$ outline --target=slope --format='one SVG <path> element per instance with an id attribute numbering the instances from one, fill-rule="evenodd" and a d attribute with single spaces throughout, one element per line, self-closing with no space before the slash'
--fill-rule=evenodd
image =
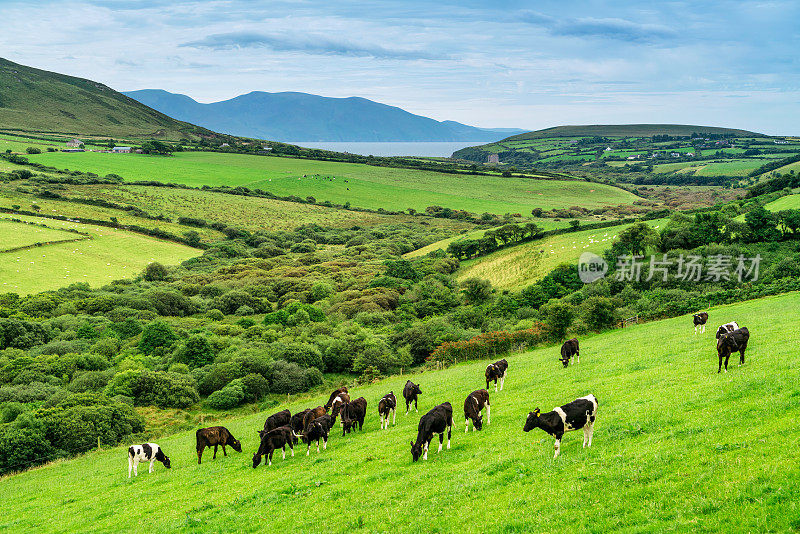
<path id="1" fill-rule="evenodd" d="M 306 457 L 302 448 L 284 461 L 278 453 L 271 467 L 251 468 L 251 456 L 266 415 L 286 407 L 292 410 L 323 403 L 327 395 L 297 400 L 245 418 L 221 420 L 243 443 L 245 452 L 196 463 L 193 431 L 158 440 L 172 460 L 171 471 L 157 464 L 151 475 L 143 465 L 138 478 L 127 480 L 125 446 L 57 463 L 0 480 L 4 508 L 0 528 L 31 532 L 46 524 L 51 532 L 183 531 L 246 532 L 282 530 L 341 532 L 536 532 L 787 531 L 800 526 L 800 455 L 798 426 L 800 383 L 797 379 L 800 294 L 794 293 L 709 310 L 712 325 L 735 319 L 753 333 L 744 367 L 731 366 L 729 374 L 717 375 L 713 334 L 691 335 L 691 320 L 687 316 L 581 338 L 582 362 L 563 370 L 557 360 L 557 346 L 510 357 L 509 376 L 501 393 L 491 391 L 492 421 L 483 431 L 464 434 L 461 406 L 466 395 L 483 385 L 485 361 L 462 364 L 446 370 L 413 376 L 423 389 L 419 413 L 397 414 L 397 426 L 380 432 L 376 412 L 377 399 L 390 390 L 398 394 L 408 375 L 350 390 L 368 400 L 368 416 L 362 433 L 332 436 L 326 451 Z M 553 439 L 540 431 L 521 432 L 527 413 L 537 406 L 545 410 L 591 392 L 600 400 L 593 447 L 581 449 L 581 431 L 565 435 L 560 459 L 552 460 Z M 451 449 L 436 455 L 434 443 L 428 462 L 412 463 L 409 451 L 419 417 L 436 403 L 451 401 L 456 420 Z"/>
<path id="2" fill-rule="evenodd" d="M 700 133 L 720 135 L 731 135 L 737 137 L 761 137 L 765 135 L 744 130 L 710 126 L 665 124 L 630 124 L 626 125 L 570 125 L 554 127 L 516 135 L 509 137 L 503 141 L 566 137 L 600 136 L 611 137 L 638 137 L 643 136 L 648 137 L 656 135 L 688 136 L 694 133 Z"/>
<path id="3" fill-rule="evenodd" d="M 0 58 L 0 124 L 3 130 L 63 134 L 71 135 L 134 138 L 158 138 L 176 140 L 183 138 L 195 138 L 201 135 L 214 135 L 210 131 L 174 119 L 150 108 L 98 82 L 28 67 Z"/>

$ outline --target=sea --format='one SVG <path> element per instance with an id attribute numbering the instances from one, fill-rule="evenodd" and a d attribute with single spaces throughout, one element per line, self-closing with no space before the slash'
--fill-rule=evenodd
<path id="1" fill-rule="evenodd" d="M 343 152 L 367 156 L 410 156 L 433 157 L 450 157 L 452 153 L 462 148 L 485 144 L 487 141 L 437 142 L 324 142 L 288 141 L 288 143 L 304 147 Z"/>

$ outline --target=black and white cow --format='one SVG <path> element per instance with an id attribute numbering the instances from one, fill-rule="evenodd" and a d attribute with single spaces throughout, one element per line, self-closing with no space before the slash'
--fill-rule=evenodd
<path id="1" fill-rule="evenodd" d="M 265 420 L 264 429 L 258 433 L 262 436 L 270 431 L 282 426 L 290 425 L 291 419 L 291 415 L 290 410 L 286 409 L 270 416 Z"/>
<path id="2" fill-rule="evenodd" d="M 348 394 L 348 389 L 346 386 L 342 386 L 331 393 L 329 400 L 323 407 L 327 410 L 331 409 L 333 405 L 336 398 L 342 394 Z"/>
<path id="3" fill-rule="evenodd" d="M 433 408 L 420 419 L 418 426 L 418 434 L 416 442 L 411 442 L 411 450 L 413 461 L 417 461 L 421 455 L 423 460 L 427 460 L 427 454 L 430 442 L 435 434 L 439 434 L 440 442 L 438 452 L 441 452 L 442 448 L 444 433 L 447 429 L 447 449 L 450 449 L 451 434 L 453 423 L 453 412 L 451 404 L 448 401 Z"/>
<path id="4" fill-rule="evenodd" d="M 330 427 L 327 425 L 333 426 L 333 419 L 328 414 L 311 421 L 305 430 L 302 436 L 302 441 L 307 444 L 307 455 L 310 454 L 311 441 L 317 441 L 317 452 L 320 452 L 319 444 L 320 440 L 323 440 L 323 450 L 327 450 L 327 444 Z"/>
<path id="5" fill-rule="evenodd" d="M 562 406 L 554 408 L 551 412 L 543 413 L 537 408 L 529 414 L 523 429 L 526 433 L 535 428 L 540 428 L 555 438 L 554 450 L 555 448 L 554 458 L 558 457 L 560 450 L 560 442 L 565 432 L 581 429 L 584 431 L 584 438 L 583 447 L 591 446 L 594 422 L 596 418 L 598 402 L 594 395 L 590 394 Z"/>
<path id="6" fill-rule="evenodd" d="M 734 321 L 727 323 L 719 326 L 716 332 L 716 339 L 720 339 L 721 336 L 727 333 L 732 332 L 739 329 L 739 325 Z"/>
<path id="7" fill-rule="evenodd" d="M 724 359 L 725 372 L 727 372 L 728 362 L 730 356 L 732 352 L 740 352 L 740 365 L 744 364 L 745 360 L 745 352 L 750 336 L 749 331 L 746 327 L 742 327 L 731 332 L 725 333 L 717 340 L 717 346 L 719 361 L 718 373 L 721 371 Z"/>
<path id="8" fill-rule="evenodd" d="M 489 394 L 486 389 L 481 389 L 473 392 L 467 396 L 464 402 L 465 428 L 465 433 L 468 432 L 471 420 L 473 426 L 473 430 L 482 430 L 482 411 L 484 407 L 486 408 L 487 424 L 490 424 L 490 409 Z"/>
<path id="9" fill-rule="evenodd" d="M 415 384 L 409 379 L 405 385 L 402 393 L 406 403 L 407 410 L 406 415 L 408 415 L 410 408 L 410 404 L 413 402 L 415 406 L 415 411 L 418 412 L 418 395 L 423 394 L 418 384 Z"/>
<path id="10" fill-rule="evenodd" d="M 391 414 L 393 417 L 392 425 L 396 424 L 396 410 L 397 400 L 392 390 L 391 392 L 383 397 L 378 404 L 378 410 L 381 423 L 381 429 L 388 429 L 389 425 L 389 418 Z"/>
<path id="11" fill-rule="evenodd" d="M 560 360 L 565 368 L 569 365 L 570 360 L 574 355 L 575 359 L 575 363 L 580 363 L 579 347 L 579 343 L 577 338 L 573 338 L 568 340 L 562 345 L 561 350 L 561 356 Z"/>
<path id="12" fill-rule="evenodd" d="M 159 445 L 152 443 L 147 443 L 139 445 L 131 445 L 128 450 L 129 478 L 131 477 L 131 471 L 133 471 L 134 476 L 138 476 L 138 465 L 140 462 L 149 461 L 149 473 L 152 473 L 153 467 L 153 463 L 157 460 L 161 462 L 167 469 L 171 468 L 170 460 L 163 452 Z"/>
<path id="13" fill-rule="evenodd" d="M 331 402 L 331 413 L 335 419 L 340 413 L 343 407 L 346 403 L 350 402 L 350 398 L 349 393 L 345 392 L 340 392 Z M 343 421 L 344 420 L 340 419 L 341 424 L 343 425 Z"/>
<path id="14" fill-rule="evenodd" d="M 287 425 L 272 430 L 262 435 L 259 448 L 253 457 L 253 468 L 256 468 L 261 462 L 261 457 L 266 456 L 268 460 L 268 465 L 271 465 L 271 461 L 273 454 L 276 449 L 281 448 L 283 453 L 283 458 L 285 461 L 285 447 L 288 445 L 291 451 L 291 456 L 294 457 L 293 446 L 298 441 L 291 426 Z"/>
<path id="15" fill-rule="evenodd" d="M 701 334 L 705 332 L 705 326 L 707 322 L 709 317 L 707 312 L 700 312 L 693 315 L 693 321 L 695 330 L 695 334 L 697 334 L 699 329 Z"/>
<path id="16" fill-rule="evenodd" d="M 508 363 L 504 358 L 498 361 L 489 365 L 485 370 L 486 388 L 488 390 L 490 382 L 494 381 L 496 393 L 498 390 L 498 379 L 500 383 L 500 390 L 502 391 L 508 367 Z"/>

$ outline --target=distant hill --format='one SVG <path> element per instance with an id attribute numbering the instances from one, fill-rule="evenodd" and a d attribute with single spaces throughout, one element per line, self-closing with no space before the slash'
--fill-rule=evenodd
<path id="1" fill-rule="evenodd" d="M 184 138 L 195 138 L 201 135 L 214 135 L 210 131 L 172 118 L 110 88 L 98 82 L 28 67 L 0 58 L 0 129 L 31 132 L 63 134 L 81 136 L 109 136 L 125 138 L 159 138 L 173 140 Z"/>
<path id="2" fill-rule="evenodd" d="M 185 95 L 154 89 L 124 92 L 129 96 L 170 116 L 228 134 L 280 141 L 358 141 L 367 142 L 400 141 L 461 141 L 492 142 L 525 131 L 517 129 L 490 129 L 478 128 L 451 121 L 439 121 L 410 113 L 400 108 L 383 104 L 359 97 L 333 98 L 297 92 L 266 93 L 256 91 L 223 101 L 206 104 L 200 103 Z"/>
<path id="3" fill-rule="evenodd" d="M 503 141 L 566 137 L 598 136 L 603 137 L 650 137 L 655 135 L 688 136 L 694 133 L 706 133 L 720 135 L 730 134 L 736 137 L 761 137 L 765 135 L 744 130 L 709 126 L 664 124 L 630 124 L 628 125 L 573 125 L 553 127 L 511 136 Z"/>

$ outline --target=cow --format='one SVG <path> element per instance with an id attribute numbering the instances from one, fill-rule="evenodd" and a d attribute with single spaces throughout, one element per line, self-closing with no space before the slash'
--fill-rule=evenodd
<path id="1" fill-rule="evenodd" d="M 580 363 L 579 356 L 579 343 L 577 338 L 573 338 L 568 340 L 562 345 L 561 350 L 561 357 L 560 359 L 562 363 L 565 369 L 569 364 L 570 360 L 574 355 L 575 359 L 575 363 Z"/>
<path id="2" fill-rule="evenodd" d="M 324 406 L 326 409 L 326 411 L 332 408 L 334 401 L 341 393 L 348 394 L 348 389 L 345 385 L 333 391 L 330 396 L 329 400 Z"/>
<path id="3" fill-rule="evenodd" d="M 718 339 L 717 346 L 719 361 L 718 373 L 721 371 L 724 359 L 725 372 L 727 373 L 728 361 L 732 352 L 740 352 L 740 365 L 744 364 L 745 360 L 745 352 L 749 339 L 749 331 L 746 327 L 742 327 L 731 332 L 725 333 Z"/>
<path id="4" fill-rule="evenodd" d="M 739 329 L 739 325 L 734 321 L 733 321 L 720 326 L 719 326 L 716 333 L 716 339 L 720 339 L 721 336 L 725 334 L 733 331 Z"/>
<path id="5" fill-rule="evenodd" d="M 582 429 L 584 433 L 583 447 L 591 446 L 594 422 L 596 418 L 598 402 L 594 395 L 590 394 L 562 406 L 554 408 L 552 412 L 541 413 L 538 407 L 533 412 L 529 412 L 523 431 L 528 432 L 535 428 L 540 428 L 555 438 L 554 452 L 554 459 L 558 457 L 560 452 L 560 442 L 565 432 Z"/>
<path id="6" fill-rule="evenodd" d="M 196 430 L 196 447 L 198 459 L 200 465 L 204 448 L 214 446 L 214 453 L 212 459 L 216 458 L 218 447 L 222 446 L 224 456 L 227 456 L 226 450 L 226 446 L 230 446 L 237 452 L 242 452 L 241 444 L 225 427 L 220 426 L 216 426 Z"/>
<path id="7" fill-rule="evenodd" d="M 709 317 L 707 312 L 700 312 L 693 315 L 693 321 L 696 335 L 698 332 L 698 328 L 700 329 L 700 333 L 705 333 L 705 326 L 707 322 Z"/>
<path id="8" fill-rule="evenodd" d="M 403 389 L 402 393 L 406 403 L 407 410 L 406 415 L 408 415 L 410 408 L 410 404 L 413 402 L 415 406 L 415 411 L 418 412 L 418 395 L 423 394 L 418 384 L 414 384 L 411 380 L 408 380 Z"/>
<path id="9" fill-rule="evenodd" d="M 303 425 L 306 414 L 312 410 L 306 409 L 291 416 L 290 425 L 296 436 L 299 436 L 303 431 L 305 427 Z"/>
<path id="10" fill-rule="evenodd" d="M 131 478 L 131 470 L 138 478 L 138 463 L 144 461 L 149 461 L 149 473 L 153 472 L 153 463 L 157 460 L 161 462 L 167 469 L 171 468 L 170 459 L 164 453 L 160 446 L 154 443 L 146 443 L 139 445 L 131 445 L 128 450 L 128 457 L 129 471 L 128 478 Z"/>
<path id="11" fill-rule="evenodd" d="M 355 430 L 357 425 L 359 430 L 363 430 L 363 425 L 367 410 L 367 400 L 363 397 L 359 397 L 353 401 L 345 404 L 342 409 L 341 413 L 343 426 L 343 436 L 353 430 Z"/>
<path id="12" fill-rule="evenodd" d="M 471 420 L 473 426 L 473 430 L 482 430 L 482 411 L 485 406 L 487 414 L 487 424 L 490 424 L 490 409 L 489 394 L 486 389 L 479 389 L 467 396 L 464 402 L 465 429 L 465 433 L 468 432 Z"/>
<path id="13" fill-rule="evenodd" d="M 290 425 L 291 421 L 291 415 L 290 410 L 286 409 L 276 413 L 268 417 L 265 422 L 263 431 L 259 431 L 259 433 L 263 438 L 263 435 L 276 428 L 283 426 Z"/>
<path id="14" fill-rule="evenodd" d="M 335 419 L 340 413 L 342 408 L 346 403 L 350 402 L 350 395 L 346 392 L 342 392 L 334 399 L 331 405 L 331 413 Z"/>
<path id="15" fill-rule="evenodd" d="M 427 454 L 430 442 L 435 434 L 439 434 L 440 441 L 438 451 L 441 453 L 445 430 L 447 430 L 447 449 L 451 448 L 450 444 L 453 421 L 453 412 L 451 404 L 448 401 L 435 407 L 421 417 L 418 426 L 418 434 L 416 442 L 411 441 L 411 452 L 414 463 L 422 456 L 423 460 L 427 460 Z"/>
<path id="16" fill-rule="evenodd" d="M 490 382 L 494 380 L 496 393 L 498 390 L 498 379 L 500 382 L 500 390 L 502 391 L 508 367 L 508 362 L 504 359 L 502 359 L 490 365 L 485 369 L 486 389 L 488 390 Z"/>
<path id="17" fill-rule="evenodd" d="M 303 418 L 303 431 L 311 421 L 326 414 L 327 410 L 322 405 L 307 411 Z"/>
<path id="18" fill-rule="evenodd" d="M 274 450 L 281 448 L 283 453 L 283 458 L 285 461 L 285 447 L 288 445 L 291 451 L 291 456 L 294 457 L 293 445 L 298 441 L 291 426 L 287 425 L 273 429 L 262 436 L 259 448 L 253 457 L 253 468 L 256 468 L 261 462 L 261 457 L 266 456 L 268 460 L 268 465 L 270 465 Z"/>
<path id="19" fill-rule="evenodd" d="M 310 453 L 311 442 L 316 440 L 317 444 L 317 452 L 320 453 L 319 444 L 321 438 L 323 441 L 323 450 L 326 450 L 329 432 L 328 422 L 330 422 L 330 426 L 333 426 L 333 418 L 328 421 L 325 420 L 331 416 L 324 415 L 311 421 L 304 431 L 302 437 L 302 441 L 307 444 L 307 455 L 311 454 Z"/>
<path id="20" fill-rule="evenodd" d="M 381 429 L 388 429 L 389 425 L 389 418 L 391 414 L 393 417 L 392 425 L 396 424 L 396 410 L 397 400 L 392 390 L 391 392 L 383 397 L 378 404 L 378 411 L 381 422 Z"/>

